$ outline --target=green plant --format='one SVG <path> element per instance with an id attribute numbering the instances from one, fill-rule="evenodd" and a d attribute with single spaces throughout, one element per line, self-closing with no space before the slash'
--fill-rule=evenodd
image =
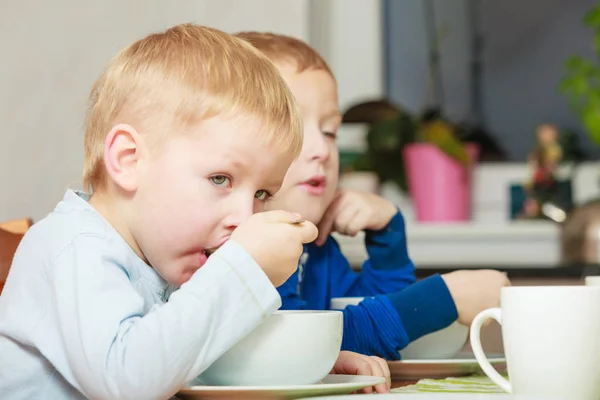
<path id="1" fill-rule="evenodd" d="M 584 127 L 593 143 L 600 146 L 600 65 L 598 61 L 600 60 L 600 3 L 588 11 L 584 17 L 583 23 L 593 31 L 593 47 L 597 57 L 593 60 L 584 59 L 580 56 L 572 56 L 565 63 L 565 76 L 560 80 L 559 89 L 568 99 L 570 107 L 579 117 Z"/>
<path id="2" fill-rule="evenodd" d="M 370 125 L 367 135 L 367 149 L 365 153 L 356 157 L 346 170 L 361 171 L 367 170 L 374 171 L 382 182 L 393 181 L 404 191 L 408 190 L 404 164 L 402 155 L 404 147 L 413 143 L 429 143 L 436 146 L 450 157 L 466 166 L 470 162 L 465 147 L 455 135 L 455 126 L 442 118 L 437 112 L 428 112 L 418 118 L 405 111 L 387 100 L 376 100 L 355 105 L 345 112 L 343 118 L 343 123 L 366 123 Z"/>

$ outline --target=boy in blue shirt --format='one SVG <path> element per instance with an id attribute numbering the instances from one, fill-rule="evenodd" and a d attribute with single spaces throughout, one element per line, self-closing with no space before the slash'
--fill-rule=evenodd
<path id="1" fill-rule="evenodd" d="M 287 169 L 300 150 L 303 138 L 301 116 L 291 93 L 272 63 L 249 44 L 214 29 L 185 24 L 148 36 L 125 48 L 110 62 L 92 89 L 84 142 L 84 183 L 92 195 L 68 191 L 52 213 L 29 229 L 18 249 L 0 300 L 0 393 L 10 399 L 167 399 L 192 380 L 282 305 L 276 288 L 296 270 L 303 243 L 316 239 L 316 227 L 310 222 L 298 223 L 300 217 L 285 211 L 263 212 L 265 201 L 280 188 Z M 383 361 L 342 352 L 334 371 L 387 375 Z"/>
<path id="2" fill-rule="evenodd" d="M 333 297 L 371 296 L 357 306 L 349 306 L 344 311 L 344 335 L 342 348 L 394 360 L 400 357 L 398 351 L 421 336 L 441 329 L 456 321 L 468 325 L 479 311 L 499 304 L 500 287 L 509 284 L 505 274 L 495 271 L 457 271 L 441 276 L 437 274 L 416 283 L 413 264 L 407 253 L 404 218 L 395 205 L 378 195 L 338 189 L 339 154 L 336 144 L 336 133 L 341 122 L 335 78 L 327 64 L 319 54 L 304 42 L 287 36 L 254 32 L 243 32 L 236 35 L 248 41 L 268 56 L 276 65 L 291 89 L 302 110 L 304 125 L 304 142 L 301 154 L 292 164 L 285 178 L 282 188 L 267 206 L 273 209 L 284 209 L 300 213 L 308 220 L 318 225 L 319 235 L 315 243 L 307 244 L 297 272 L 279 289 L 283 302 L 282 309 L 328 309 Z M 365 242 L 369 258 L 363 265 L 361 273 L 352 271 L 337 242 L 329 234 L 334 231 L 351 236 L 365 230 Z"/>

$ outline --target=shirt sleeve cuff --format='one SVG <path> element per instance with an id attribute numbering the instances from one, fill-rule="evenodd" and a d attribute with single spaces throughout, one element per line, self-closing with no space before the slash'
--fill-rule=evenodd
<path id="1" fill-rule="evenodd" d="M 369 230 L 365 231 L 365 243 L 371 264 L 374 269 L 392 269 L 399 268 L 408 264 L 411 262 L 408 253 L 405 228 L 405 222 L 401 212 L 399 210 L 392 218 L 386 227 L 380 230 L 376 231 Z"/>
<path id="2" fill-rule="evenodd" d="M 458 318 L 457 310 L 451 295 L 445 283 L 440 275 L 436 274 L 413 284 L 400 291 L 388 295 L 389 300 L 400 316 L 402 323 L 411 342 L 425 335 L 447 327 Z"/>
<path id="3" fill-rule="evenodd" d="M 398 210 L 391 219 L 385 227 L 379 230 L 366 230 L 365 232 L 368 238 L 375 242 L 378 242 L 387 235 L 394 232 L 399 232 L 404 233 L 405 229 L 405 223 L 404 218 L 402 214 L 399 209 Z"/>
<path id="4" fill-rule="evenodd" d="M 263 312 L 264 316 L 268 315 L 274 311 L 281 307 L 281 297 L 276 289 L 262 269 L 245 249 L 239 244 L 233 240 L 229 240 L 212 255 L 217 255 L 228 264 L 239 278 L 240 281 L 252 295 L 252 297 Z"/>

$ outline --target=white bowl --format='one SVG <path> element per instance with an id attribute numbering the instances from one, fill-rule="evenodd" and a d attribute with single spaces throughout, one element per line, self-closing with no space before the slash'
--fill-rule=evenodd
<path id="1" fill-rule="evenodd" d="M 364 300 L 364 297 L 340 297 L 338 298 L 332 298 L 330 302 L 330 308 L 333 310 L 342 310 L 348 306 L 349 305 L 357 305 Z"/>
<path id="2" fill-rule="evenodd" d="M 585 285 L 588 286 L 600 286 L 600 276 L 589 276 L 585 277 Z"/>
<path id="3" fill-rule="evenodd" d="M 469 328 L 455 321 L 447 327 L 423 336 L 409 344 L 399 352 L 403 360 L 432 359 L 450 359 L 457 355 L 463 348 L 468 338 Z"/>
<path id="4" fill-rule="evenodd" d="M 446 359 L 451 358 L 458 354 L 464 346 L 468 338 L 469 328 L 457 322 L 455 322 L 445 328 L 424 336 L 412 342 L 399 352 L 403 360 L 424 359 Z M 341 310 L 349 305 L 358 305 L 364 298 L 362 297 L 346 297 L 342 298 L 331 298 L 331 309 Z"/>
<path id="5" fill-rule="evenodd" d="M 337 359 L 341 346 L 343 327 L 343 314 L 338 311 L 276 311 L 264 322 L 211 365 L 199 378 L 208 385 L 246 386 L 281 385 L 306 385 L 316 383 L 329 374 Z"/>

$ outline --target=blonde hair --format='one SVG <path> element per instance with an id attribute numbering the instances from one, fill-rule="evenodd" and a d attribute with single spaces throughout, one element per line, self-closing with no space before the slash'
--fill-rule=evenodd
<path id="1" fill-rule="evenodd" d="M 335 77 L 325 59 L 312 47 L 303 41 L 293 37 L 279 34 L 250 31 L 235 33 L 234 36 L 245 40 L 262 52 L 274 62 L 291 63 L 296 66 L 296 72 L 299 73 L 310 69 L 327 71 L 335 81 Z"/>
<path id="2" fill-rule="evenodd" d="M 181 24 L 160 33 L 152 34 L 125 48 L 112 59 L 92 88 L 85 131 L 83 184 L 86 189 L 92 191 L 105 183 L 106 173 L 103 162 L 104 142 L 110 129 L 119 123 L 129 123 L 139 130 L 174 131 L 187 124 L 192 124 L 219 114 L 235 115 L 244 112 L 260 119 L 264 126 L 265 139 L 281 150 L 297 158 L 302 146 L 303 134 L 301 113 L 290 90 L 271 61 L 262 53 L 242 40 L 215 29 L 191 24 Z"/>

